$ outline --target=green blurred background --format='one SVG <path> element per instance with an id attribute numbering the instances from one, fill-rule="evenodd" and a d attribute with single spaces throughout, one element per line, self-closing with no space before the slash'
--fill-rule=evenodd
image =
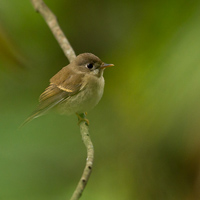
<path id="1" fill-rule="evenodd" d="M 95 161 L 92 175 L 81 199 L 86 200 L 179 200 L 196 200 L 200 199 L 200 79 L 200 0 L 191 1 L 181 0 L 172 1 L 140 0 L 132 0 L 116 1 L 112 0 L 94 1 L 61 0 L 55 1 L 46 1 L 47 5 L 51 8 L 56 15 L 61 26 L 77 54 L 84 52 L 92 52 L 108 63 L 114 63 L 115 67 L 107 69 L 105 73 L 106 85 L 104 95 L 99 105 L 88 114 L 90 122 L 90 132 L 95 148 Z M 80 177 L 85 164 L 86 152 L 82 143 L 76 116 L 62 116 L 52 113 L 35 120 L 21 129 L 17 129 L 37 105 L 39 96 L 48 85 L 50 78 L 68 62 L 42 17 L 35 12 L 29 1 L 21 1 L 11 0 L 0 2 L 0 153 L 0 200 L 64 200 L 70 198 Z"/>

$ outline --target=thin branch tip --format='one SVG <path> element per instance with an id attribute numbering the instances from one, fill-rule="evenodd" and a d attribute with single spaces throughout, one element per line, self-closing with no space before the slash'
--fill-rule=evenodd
<path id="1" fill-rule="evenodd" d="M 59 45 L 63 51 L 63 52 L 71 63 L 76 56 L 76 55 L 73 49 L 65 35 L 60 27 L 58 23 L 57 18 L 54 14 L 43 1 L 44 0 L 31 0 L 32 3 L 35 10 L 42 15 L 47 24 L 52 32 L 57 41 L 58 41 Z"/>

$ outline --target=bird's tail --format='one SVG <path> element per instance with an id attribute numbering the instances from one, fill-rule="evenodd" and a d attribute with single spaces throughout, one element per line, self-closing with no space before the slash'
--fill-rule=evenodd
<path id="1" fill-rule="evenodd" d="M 34 119 L 42 115 L 41 114 L 39 111 L 36 111 L 28 117 L 20 126 L 19 128 L 23 127 L 25 125 Z"/>

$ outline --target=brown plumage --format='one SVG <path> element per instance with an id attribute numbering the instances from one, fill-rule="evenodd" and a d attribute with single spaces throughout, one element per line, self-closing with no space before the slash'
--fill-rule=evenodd
<path id="1" fill-rule="evenodd" d="M 84 53 L 77 56 L 73 62 L 68 65 L 64 67 L 56 74 L 50 79 L 50 84 L 40 96 L 39 99 L 39 104 L 37 108 L 25 121 L 23 125 L 27 123 L 33 119 L 38 117 L 44 114 L 48 111 L 54 107 L 58 107 L 61 113 L 67 114 L 76 113 L 80 113 L 85 112 L 89 109 L 93 107 L 98 103 L 102 96 L 104 87 L 104 83 L 103 72 L 106 67 L 113 66 L 112 64 L 106 64 L 101 61 L 98 57 L 90 53 Z"/>

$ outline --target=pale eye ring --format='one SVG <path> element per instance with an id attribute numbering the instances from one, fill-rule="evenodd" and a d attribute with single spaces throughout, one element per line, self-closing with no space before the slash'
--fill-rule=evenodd
<path id="1" fill-rule="evenodd" d="M 94 68 L 93 67 L 93 65 L 94 64 L 91 63 L 87 64 L 87 68 L 90 69 Z"/>

